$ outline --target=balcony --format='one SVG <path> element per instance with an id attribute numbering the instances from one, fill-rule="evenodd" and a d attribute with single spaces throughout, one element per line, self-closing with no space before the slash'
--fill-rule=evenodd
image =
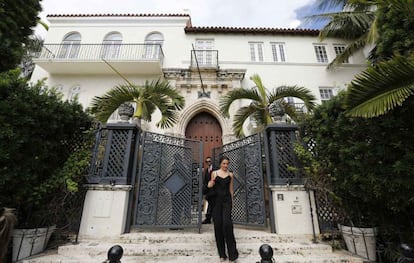
<path id="1" fill-rule="evenodd" d="M 196 69 L 198 68 L 203 69 L 218 69 L 219 66 L 218 61 L 218 50 L 192 50 L 191 53 L 191 68 Z"/>
<path id="2" fill-rule="evenodd" d="M 308 109 L 306 108 L 305 103 L 288 103 L 295 108 L 296 113 L 302 114 L 304 113 L 308 113 Z"/>
<path id="3" fill-rule="evenodd" d="M 162 68 L 164 55 L 161 46 L 157 44 L 44 44 L 42 50 L 36 54 L 34 59 L 35 63 L 48 72 L 52 74 L 114 74 L 116 70 L 121 74 L 143 74 L 162 74 Z"/>

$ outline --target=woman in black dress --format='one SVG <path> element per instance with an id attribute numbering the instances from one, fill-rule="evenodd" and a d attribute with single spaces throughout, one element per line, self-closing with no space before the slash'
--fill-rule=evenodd
<path id="1" fill-rule="evenodd" d="M 231 262 L 235 262 L 239 255 L 236 247 L 236 243 L 234 235 L 232 218 L 231 217 L 231 213 L 233 201 L 233 173 L 228 171 L 229 161 L 228 157 L 223 156 L 220 160 L 220 169 L 212 172 L 211 179 L 208 183 L 207 188 L 214 188 L 215 194 L 215 203 L 212 214 L 213 218 L 214 227 L 216 243 L 221 262 L 227 261 L 226 246 L 227 246 L 228 257 Z"/>

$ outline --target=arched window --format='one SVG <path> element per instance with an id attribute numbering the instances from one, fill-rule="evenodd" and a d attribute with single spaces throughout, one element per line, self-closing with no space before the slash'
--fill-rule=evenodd
<path id="1" fill-rule="evenodd" d="M 80 49 L 81 35 L 76 32 L 68 34 L 63 40 L 58 56 L 60 58 L 76 58 L 78 55 Z"/>
<path id="2" fill-rule="evenodd" d="M 69 90 L 68 95 L 68 100 L 70 101 L 74 100 L 78 98 L 80 91 L 81 93 L 81 89 L 80 85 L 76 85 L 72 86 Z"/>
<path id="3" fill-rule="evenodd" d="M 101 57 L 106 58 L 118 58 L 120 54 L 120 52 L 122 41 L 122 35 L 117 32 L 113 32 L 106 35 L 103 41 L 103 45 L 101 55 Z"/>
<path id="4" fill-rule="evenodd" d="M 147 59 L 160 59 L 160 55 L 162 54 L 161 49 L 164 41 L 163 36 L 161 33 L 155 32 L 146 36 L 145 41 L 145 49 L 144 58 Z"/>

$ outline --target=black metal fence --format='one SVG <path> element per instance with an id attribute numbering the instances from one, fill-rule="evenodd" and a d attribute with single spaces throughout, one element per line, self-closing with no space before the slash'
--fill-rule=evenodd
<path id="1" fill-rule="evenodd" d="M 119 123 L 114 124 L 109 124 L 99 129 L 96 135 L 96 140 L 93 153 L 90 170 L 88 177 L 88 182 L 94 184 L 94 183 L 103 184 L 131 184 L 132 176 L 131 176 L 133 167 L 132 167 L 134 155 L 133 153 L 135 144 L 140 142 L 139 141 L 140 130 L 133 124 Z"/>
<path id="2" fill-rule="evenodd" d="M 274 124 L 266 127 L 264 134 L 265 152 L 267 168 L 266 168 L 269 180 L 269 184 L 276 185 L 303 184 L 304 182 L 303 178 L 298 169 L 293 169 L 301 166 L 294 151 L 294 144 L 297 140 L 297 126 L 293 125 L 286 125 Z"/>

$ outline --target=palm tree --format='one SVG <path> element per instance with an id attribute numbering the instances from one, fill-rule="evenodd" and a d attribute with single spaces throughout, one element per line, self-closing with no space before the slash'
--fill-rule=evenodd
<path id="1" fill-rule="evenodd" d="M 359 117 L 374 117 L 384 114 L 402 103 L 413 94 L 414 80 L 414 58 L 412 54 L 414 47 L 414 39 L 410 33 L 413 21 L 410 17 L 414 11 L 414 2 L 406 0 L 319 0 L 322 7 L 332 5 L 342 5 L 344 11 L 336 13 L 330 13 L 314 16 L 321 18 L 331 18 L 330 22 L 320 31 L 320 37 L 341 37 L 352 41 L 346 48 L 343 53 L 337 56 L 327 67 L 331 68 L 342 63 L 358 50 L 369 44 L 374 46 L 370 53 L 369 58 L 371 65 L 354 79 L 349 86 L 346 101 L 349 115 Z"/>
<path id="2" fill-rule="evenodd" d="M 305 104 L 308 110 L 312 110 L 316 106 L 314 102 L 315 98 L 310 91 L 302 87 L 292 86 L 281 86 L 268 93 L 259 76 L 256 74 L 249 78 L 255 83 L 255 86 L 249 89 L 243 88 L 238 88 L 232 90 L 220 99 L 220 110 L 225 117 L 229 117 L 229 110 L 232 103 L 238 100 L 246 99 L 251 101 L 250 105 L 239 108 L 234 116 L 233 131 L 238 138 L 244 136 L 243 130 L 243 126 L 247 119 L 251 116 L 256 122 L 261 130 L 262 129 L 273 122 L 272 118 L 269 112 L 269 106 L 278 101 L 285 111 L 294 121 L 297 116 L 295 108 L 284 100 L 284 98 L 293 97 L 301 99 Z"/>
<path id="3" fill-rule="evenodd" d="M 94 113 L 97 119 L 102 122 L 106 122 L 110 116 L 121 104 L 131 102 L 135 103 L 136 107 L 133 116 L 137 121 L 138 125 L 141 126 L 141 120 L 151 121 L 151 115 L 158 109 L 161 113 L 161 120 L 155 125 L 164 129 L 172 126 L 178 121 L 177 111 L 181 110 L 184 107 L 185 103 L 184 97 L 179 94 L 177 90 L 172 87 L 167 80 L 162 80 L 158 79 L 151 82 L 147 81 L 143 86 L 133 85 L 130 83 L 127 85 L 119 85 L 113 88 L 101 97 L 97 96 L 93 98 L 91 106 L 91 112 Z"/>
<path id="4" fill-rule="evenodd" d="M 350 41 L 343 51 L 332 60 L 328 66 L 329 70 L 341 64 L 349 59 L 355 53 L 370 44 L 374 44 L 377 38 L 375 7 L 373 1 L 343 0 L 319 0 L 319 9 L 338 7 L 342 9 L 340 12 L 331 12 L 319 14 L 308 17 L 309 21 L 330 21 L 320 30 L 319 37 L 321 41 L 328 37 L 345 39 Z M 370 57 L 374 58 L 375 49 L 372 49 Z"/>

